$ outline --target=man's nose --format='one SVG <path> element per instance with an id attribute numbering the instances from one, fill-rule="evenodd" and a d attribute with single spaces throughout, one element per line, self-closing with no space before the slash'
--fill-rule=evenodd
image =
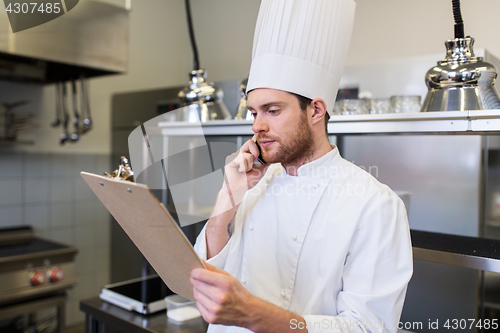
<path id="1" fill-rule="evenodd" d="M 263 120 L 261 115 L 261 117 L 257 116 L 253 121 L 252 131 L 255 133 L 260 133 L 267 132 L 268 130 L 268 126 L 264 119 Z"/>

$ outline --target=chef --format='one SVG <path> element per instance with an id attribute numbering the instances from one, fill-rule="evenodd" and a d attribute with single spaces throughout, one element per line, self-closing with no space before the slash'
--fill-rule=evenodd
<path id="1" fill-rule="evenodd" d="M 256 25 L 252 62 L 247 89 L 247 106 L 254 118 L 253 128 L 254 138 L 244 143 L 239 152 L 229 158 L 225 170 L 225 182 L 217 198 L 214 212 L 197 239 L 195 250 L 206 263 L 207 269 L 193 269 L 190 279 L 197 307 L 205 320 L 210 323 L 209 332 L 396 332 L 408 283 L 412 274 L 412 254 L 406 210 L 403 203 L 391 189 L 360 168 L 342 158 L 336 146 L 330 145 L 325 128 L 327 120 L 332 111 L 349 44 L 354 18 L 354 0 L 263 0 Z M 259 145 L 265 164 L 255 163 L 259 154 Z"/>

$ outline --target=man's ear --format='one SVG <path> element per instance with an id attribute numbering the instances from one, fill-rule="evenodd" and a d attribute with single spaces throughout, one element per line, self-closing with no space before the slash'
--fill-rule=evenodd
<path id="1" fill-rule="evenodd" d="M 316 98 L 311 101 L 310 105 L 312 109 L 312 113 L 311 118 L 313 126 L 319 122 L 323 123 L 324 121 L 324 117 L 326 116 L 327 108 L 326 104 L 324 100 L 320 98 Z"/>

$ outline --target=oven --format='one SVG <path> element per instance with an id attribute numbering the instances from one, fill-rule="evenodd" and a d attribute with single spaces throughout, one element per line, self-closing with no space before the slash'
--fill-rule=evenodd
<path id="1" fill-rule="evenodd" d="M 65 324 L 65 307 L 67 298 L 66 291 L 76 284 L 76 275 L 74 258 L 78 250 L 74 247 L 35 237 L 33 230 L 30 226 L 19 226 L 21 227 L 0 228 L 0 332 L 64 332 Z M 52 309 L 54 314 L 41 318 L 37 317 L 40 312 L 47 312 Z"/>

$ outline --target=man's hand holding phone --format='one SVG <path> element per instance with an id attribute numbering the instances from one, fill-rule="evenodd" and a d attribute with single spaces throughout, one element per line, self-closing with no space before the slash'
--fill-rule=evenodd
<path id="1" fill-rule="evenodd" d="M 232 199 L 232 201 L 235 206 L 239 204 L 246 192 L 254 187 L 264 175 L 269 165 L 263 163 L 260 150 L 256 141 L 256 135 L 252 139 L 245 142 L 239 151 L 231 155 L 226 159 L 225 174 L 225 182 Z M 255 162 L 261 158 L 260 165 L 256 165 Z"/>

